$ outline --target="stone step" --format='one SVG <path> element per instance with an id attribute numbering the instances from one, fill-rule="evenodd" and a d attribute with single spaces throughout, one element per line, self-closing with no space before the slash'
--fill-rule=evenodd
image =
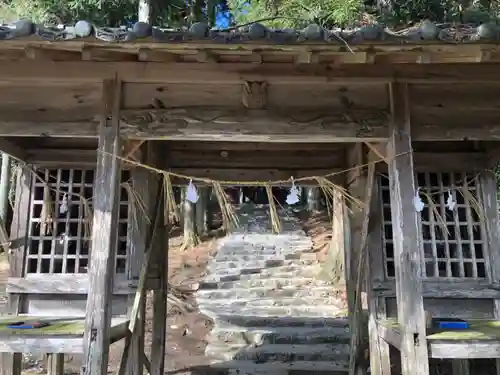
<path id="1" fill-rule="evenodd" d="M 267 252 L 257 251 L 252 252 L 250 256 L 248 251 L 240 253 L 232 253 L 228 255 L 218 255 L 214 258 L 216 263 L 233 262 L 245 262 L 266 261 L 270 259 L 277 259 L 292 260 L 305 259 L 316 260 L 317 256 L 315 252 L 310 251 L 305 253 L 303 250 L 296 250 L 288 252 L 284 252 L 277 250 Z"/>
<path id="2" fill-rule="evenodd" d="M 250 327 L 247 328 L 228 325 L 223 326 L 215 325 L 208 338 L 208 342 L 213 343 L 224 343 L 228 345 L 259 344 L 257 345 L 270 344 L 300 344 L 305 345 L 331 343 L 345 343 L 349 342 L 350 334 L 348 327 L 324 327 L 318 328 L 296 327 L 264 327 L 266 328 Z"/>
<path id="3" fill-rule="evenodd" d="M 203 289 L 196 292 L 195 296 L 200 303 L 204 303 L 208 300 L 246 300 L 258 298 L 272 298 L 276 299 L 291 298 L 302 298 L 306 297 L 321 298 L 327 300 L 330 298 L 337 298 L 339 291 L 330 286 L 319 283 L 312 282 L 305 285 L 305 283 L 290 286 L 280 287 L 280 283 L 275 283 L 276 288 L 258 288 L 252 287 L 244 288 L 222 289 Z"/>
<path id="4" fill-rule="evenodd" d="M 257 261 L 214 262 L 207 267 L 208 272 L 220 275 L 228 275 L 238 273 L 242 274 L 249 273 L 257 273 L 264 269 L 287 266 L 307 266 L 317 264 L 318 260 L 288 260 L 281 256 L 265 260 Z"/>
<path id="5" fill-rule="evenodd" d="M 323 288 L 332 290 L 331 282 L 322 280 L 318 280 L 310 277 L 282 278 L 251 278 L 243 280 L 224 282 L 207 282 L 205 281 L 200 283 L 198 293 L 202 293 L 210 291 L 216 291 L 237 290 L 241 291 L 251 289 L 279 289 L 288 290 L 288 288 L 299 288 L 303 287 L 310 288 Z"/>
<path id="6" fill-rule="evenodd" d="M 276 373 L 276 371 L 304 371 L 310 371 L 315 373 L 320 371 L 329 372 L 330 375 L 338 375 L 335 373 L 345 373 L 349 371 L 349 365 L 348 361 L 333 361 L 329 362 L 307 361 L 285 362 L 277 362 L 257 363 L 253 361 L 246 361 L 234 360 L 232 361 L 212 361 L 210 367 L 214 369 L 237 369 L 239 374 L 251 375 L 265 371 L 269 374 L 278 375 L 292 375 L 288 372 L 284 373 Z"/>
<path id="7" fill-rule="evenodd" d="M 229 346 L 227 345 L 215 345 L 209 344 L 204 353 L 212 358 L 226 361 L 237 360 L 248 360 L 262 363 L 279 361 L 283 362 L 302 361 L 327 361 L 347 360 L 349 357 L 349 344 L 330 344 L 300 345 L 274 344 L 258 346 L 238 345 Z"/>
<path id="8" fill-rule="evenodd" d="M 234 307 L 222 304 L 209 304 L 205 305 L 199 305 L 200 311 L 204 314 L 216 321 L 220 319 L 219 316 L 234 315 L 238 315 L 248 317 L 292 317 L 296 316 L 306 318 L 326 318 L 338 316 L 342 316 L 345 312 L 344 307 L 330 306 L 309 306 L 311 305 L 284 307 L 242 307 L 236 306 Z"/>
<path id="9" fill-rule="evenodd" d="M 266 329 L 268 327 L 278 328 L 283 327 L 317 328 L 348 327 L 349 323 L 347 318 L 343 317 L 292 317 L 288 316 L 280 317 L 250 316 L 245 316 L 229 314 L 220 314 L 216 319 L 215 324 L 220 327 L 234 326 L 238 326 L 242 329 L 250 327 Z"/>
<path id="10" fill-rule="evenodd" d="M 272 309 L 274 310 L 280 308 L 306 312 L 312 311 L 336 312 L 345 305 L 337 298 L 331 297 L 327 299 L 319 297 L 310 296 L 301 298 L 273 298 L 272 296 L 260 298 L 242 298 L 236 296 L 232 299 L 221 299 L 197 298 L 197 302 L 200 307 L 206 310 L 210 310 L 216 313 L 216 309 L 240 309 L 240 311 L 250 311 L 255 309 L 259 310 L 263 308 L 267 310 Z"/>
<path id="11" fill-rule="evenodd" d="M 299 277 L 304 277 L 315 278 L 319 273 L 321 269 L 319 264 L 315 264 L 311 266 L 299 266 L 291 264 L 293 265 L 282 266 L 269 269 L 246 270 L 246 273 L 242 273 L 234 272 L 231 274 L 222 275 L 218 274 L 210 274 L 205 277 L 202 282 L 206 283 L 221 282 L 230 282 L 242 280 L 251 280 L 277 278 L 284 278 L 293 279 Z"/>

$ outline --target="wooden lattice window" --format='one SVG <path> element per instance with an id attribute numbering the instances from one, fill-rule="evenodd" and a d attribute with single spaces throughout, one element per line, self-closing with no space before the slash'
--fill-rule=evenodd
<path id="1" fill-rule="evenodd" d="M 416 174 L 416 183 L 423 193 L 422 196 L 425 206 L 419 217 L 422 238 L 423 276 L 429 278 L 450 278 L 454 279 L 485 278 L 489 277 L 486 265 L 486 239 L 484 224 L 480 219 L 481 210 L 478 206 L 479 188 L 478 180 L 474 175 L 465 173 L 437 173 L 424 172 Z M 380 177 L 380 191 L 383 210 L 383 236 L 386 277 L 391 278 L 395 276 L 394 257 L 389 182 L 388 177 Z M 448 192 L 456 203 L 454 210 L 447 209 L 446 204 Z M 426 203 L 429 199 L 433 202 L 432 206 Z"/>
<path id="2" fill-rule="evenodd" d="M 26 274 L 64 274 L 87 273 L 89 256 L 90 236 L 90 224 L 93 219 L 92 215 L 95 171 L 91 169 L 38 169 L 32 180 L 32 196 L 29 223 L 28 249 L 26 259 Z M 127 190 L 122 187 L 121 191 L 119 211 L 119 230 L 116 265 L 115 269 L 117 274 L 125 273 L 128 265 L 127 252 L 128 245 L 127 234 L 129 204 Z M 128 181 L 129 173 L 125 170 L 122 174 L 122 181 Z M 47 216 L 47 207 L 51 213 Z"/>

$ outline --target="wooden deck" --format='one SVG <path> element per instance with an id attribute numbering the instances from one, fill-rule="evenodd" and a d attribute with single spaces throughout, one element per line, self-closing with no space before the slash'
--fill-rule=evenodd
<path id="1" fill-rule="evenodd" d="M 469 359 L 492 358 L 500 358 L 500 321 L 494 320 L 468 320 L 470 328 L 461 330 L 446 330 L 428 329 L 427 340 L 429 348 L 429 357 L 433 358 L 448 359 Z M 393 346 L 400 350 L 401 344 L 401 330 L 395 319 L 378 321 L 378 330 L 380 337 Z"/>
<path id="2" fill-rule="evenodd" d="M 9 353 L 21 353 L 25 352 L 36 353 L 61 353 L 70 354 L 83 353 L 83 339 L 84 333 L 85 317 L 57 317 L 49 318 L 45 317 L 23 316 L 10 316 L 8 317 L 0 317 L 0 352 Z M 129 321 L 124 318 L 113 318 L 111 326 L 111 344 L 125 337 L 128 330 Z M 31 322 L 35 321 L 51 323 L 49 326 L 36 329 L 14 329 L 8 328 L 8 325 L 21 321 L 24 322 Z"/>

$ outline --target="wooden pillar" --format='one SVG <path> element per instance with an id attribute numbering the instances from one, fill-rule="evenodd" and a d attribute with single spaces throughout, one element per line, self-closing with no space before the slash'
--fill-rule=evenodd
<path id="1" fill-rule="evenodd" d="M 155 216 L 155 204 L 154 200 L 158 186 L 157 176 L 151 172 L 143 168 L 134 168 L 131 172 L 132 185 L 135 192 L 142 200 L 149 218 L 149 223 L 141 212 L 129 212 L 129 235 L 130 239 L 129 246 L 130 267 L 128 271 L 128 278 L 131 280 L 139 280 L 143 260 L 145 256 L 147 240 L 150 230 L 150 224 L 153 220 Z M 135 333 L 131 340 L 127 366 L 127 375 L 142 374 L 144 365 L 143 361 L 145 326 L 145 297 L 140 302 L 138 310 L 136 329 Z M 130 294 L 128 303 L 129 317 L 132 312 L 135 298 L 135 294 Z M 141 154 L 147 156 L 147 150 Z M 146 164 L 151 163 L 147 159 Z"/>
<path id="2" fill-rule="evenodd" d="M 47 355 L 47 375 L 64 375 L 64 354 L 60 353 L 53 353 Z"/>
<path id="3" fill-rule="evenodd" d="M 346 219 L 345 199 L 341 191 L 336 189 L 333 193 L 332 208 L 333 213 L 332 224 L 332 234 L 328 252 L 328 261 L 324 263 L 324 267 L 329 267 L 324 269 L 329 281 L 332 281 L 339 289 L 346 287 L 346 257 L 349 256 L 347 248 L 348 241 L 345 240 L 347 236 L 345 223 Z"/>
<path id="4" fill-rule="evenodd" d="M 426 336 L 426 322 L 422 295 L 421 274 L 421 239 L 416 212 L 413 201 L 416 191 L 414 176 L 413 156 L 411 139 L 408 94 L 407 84 L 392 83 L 390 87 L 391 107 L 393 119 L 391 133 L 387 148 L 387 156 L 389 171 L 391 211 L 392 216 L 396 274 L 396 286 L 398 318 L 402 338 L 401 355 L 402 375 L 429 375 L 428 350 Z"/>
<path id="5" fill-rule="evenodd" d="M 373 195 L 370 219 L 370 227 L 368 241 L 368 250 L 367 265 L 365 269 L 367 302 L 368 306 L 368 332 L 370 355 L 370 367 L 372 375 L 391 375 L 390 350 L 389 344 L 379 336 L 378 332 L 377 319 L 387 319 L 385 298 L 377 296 L 374 291 L 375 284 L 386 280 L 384 262 L 384 256 L 382 224 L 383 219 L 382 206 L 379 193 L 379 184 L 376 179 L 373 189 Z M 369 160 L 371 162 L 377 159 L 370 151 Z"/>
<path id="6" fill-rule="evenodd" d="M 306 187 L 305 190 L 306 207 L 309 212 L 319 211 L 320 207 L 320 200 L 319 202 L 320 194 L 320 189 L 316 187 Z"/>
<path id="7" fill-rule="evenodd" d="M 153 291 L 153 316 L 152 329 L 151 368 L 150 375 L 164 375 L 164 362 L 166 342 L 168 282 L 168 243 L 169 223 L 165 221 L 165 217 L 169 217 L 167 203 L 163 198 L 157 203 L 163 207 L 164 215 L 160 215 L 158 226 L 158 230 L 155 236 L 152 249 L 153 253 L 153 262 L 157 269 L 157 275 L 159 283 L 159 287 Z M 163 169 L 167 169 L 166 163 L 159 160 L 166 160 L 161 151 L 161 147 L 159 142 L 152 142 L 148 145 L 150 158 L 157 161 L 154 165 L 158 168 Z"/>
<path id="8" fill-rule="evenodd" d="M 207 232 L 207 209 L 208 205 L 209 187 L 202 187 L 198 189 L 199 198 L 196 204 L 196 226 L 197 234 L 200 236 Z"/>
<path id="9" fill-rule="evenodd" d="M 481 198 L 484 209 L 484 214 L 486 218 L 486 228 L 490 262 L 491 281 L 495 284 L 500 283 L 500 249 L 498 245 L 500 242 L 500 223 L 498 211 L 497 190 L 496 179 L 493 172 L 488 171 L 481 174 L 480 178 L 482 195 Z M 494 299 L 494 315 L 496 319 L 500 319 L 500 299 Z M 495 374 L 500 375 L 500 359 L 496 359 L 496 370 Z M 463 369 L 465 374 L 468 369 L 464 364 L 458 364 L 454 365 Z"/>
<path id="10" fill-rule="evenodd" d="M 120 194 L 120 181 L 121 173 L 120 162 L 117 156 L 121 156 L 121 149 L 119 133 L 121 85 L 121 81 L 116 80 L 105 80 L 103 84 L 103 92 L 104 110 L 100 126 L 93 208 L 94 213 L 92 229 L 89 275 L 89 285 L 87 299 L 85 328 L 83 345 L 84 351 L 82 374 L 89 375 L 104 375 L 108 373 L 109 340 L 114 272 L 116 253 L 118 226 L 118 209 Z"/>
<path id="11" fill-rule="evenodd" d="M 25 241 L 28 234 L 28 224 L 30 213 L 30 206 L 32 195 L 31 187 L 32 183 L 31 172 L 20 168 L 16 177 L 16 189 L 15 204 L 13 214 L 13 220 L 11 225 L 10 238 L 12 242 L 8 256 L 9 260 L 9 277 L 23 277 L 24 273 L 24 259 L 27 241 Z M 22 353 L 1 353 L 0 372 L 1 375 L 20 375 L 22 367 Z M 24 296 L 19 294 L 9 294 L 7 310 L 9 314 L 16 315 L 23 313 L 22 308 Z"/>

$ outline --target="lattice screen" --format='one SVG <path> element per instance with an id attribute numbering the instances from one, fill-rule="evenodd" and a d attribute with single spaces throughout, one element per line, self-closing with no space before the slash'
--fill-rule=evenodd
<path id="1" fill-rule="evenodd" d="M 480 219 L 479 209 L 475 202 L 479 203 L 478 194 L 479 186 L 475 177 L 465 173 L 429 173 L 417 173 L 416 183 L 432 199 L 434 209 L 427 203 L 427 199 L 424 195 L 422 199 L 426 205 L 420 216 L 423 258 L 425 263 L 423 269 L 424 277 L 431 278 L 451 278 L 455 279 L 482 278 L 488 277 L 486 264 L 485 231 L 484 225 Z M 394 258 L 394 248 L 393 244 L 389 186 L 388 178 L 380 177 L 380 191 L 383 208 L 383 235 L 385 254 L 385 271 L 388 278 L 395 277 Z M 451 211 L 446 208 L 446 199 L 449 191 L 456 203 L 456 207 Z M 434 210 L 438 211 L 439 215 L 434 214 Z"/>
<path id="2" fill-rule="evenodd" d="M 86 273 L 88 265 L 90 228 L 87 224 L 92 222 L 92 201 L 94 186 L 94 177 L 95 171 L 91 169 L 42 169 L 37 172 L 40 178 L 33 177 L 32 184 L 32 200 L 30 212 L 29 235 L 28 250 L 26 260 L 26 273 L 31 274 L 63 274 Z M 118 250 L 115 270 L 119 274 L 125 273 L 128 265 L 127 252 L 128 210 L 129 206 L 127 190 L 121 187 L 119 222 Z M 44 211 L 44 202 L 51 202 L 51 220 L 42 219 L 47 217 Z M 126 181 L 130 178 L 128 171 L 122 171 L 122 181 Z"/>

